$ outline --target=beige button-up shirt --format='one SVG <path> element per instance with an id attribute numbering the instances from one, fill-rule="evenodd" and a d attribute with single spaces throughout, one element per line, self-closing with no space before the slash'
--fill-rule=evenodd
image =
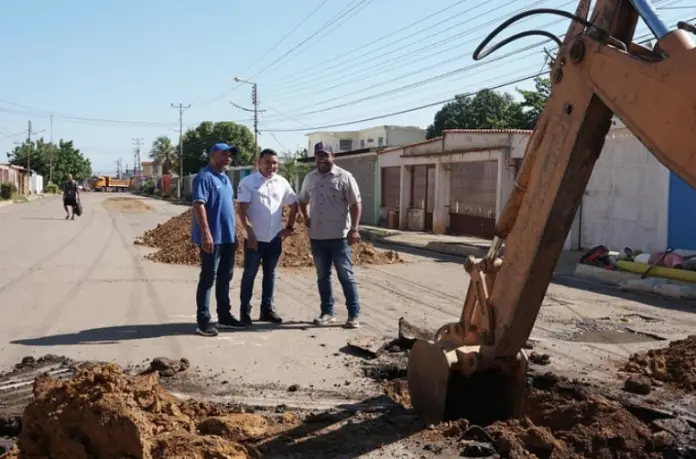
<path id="1" fill-rule="evenodd" d="M 300 204 L 310 204 L 309 215 L 311 222 L 309 233 L 311 239 L 338 239 L 347 237 L 351 224 L 349 208 L 353 205 L 361 202 L 360 192 L 356 181 L 352 174 L 334 164 L 331 171 L 324 174 L 315 169 L 305 176 L 298 198 Z M 358 222 L 353 225 L 357 226 Z"/>

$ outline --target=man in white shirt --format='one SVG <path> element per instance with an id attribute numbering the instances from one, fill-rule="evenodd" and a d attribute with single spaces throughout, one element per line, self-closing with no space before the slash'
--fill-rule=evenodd
<path id="1" fill-rule="evenodd" d="M 282 323 L 281 319 L 273 308 L 275 272 L 282 251 L 282 240 L 292 234 L 298 211 L 296 195 L 288 181 L 277 173 L 279 162 L 277 153 L 270 149 L 264 149 L 259 156 L 259 171 L 247 176 L 239 183 L 237 196 L 239 221 L 246 230 L 244 250 L 244 270 L 241 281 L 240 298 L 240 321 L 247 326 L 251 325 L 251 301 L 255 278 L 260 265 L 263 273 L 261 307 L 259 320 L 274 323 Z M 283 227 L 282 217 L 283 205 L 288 205 L 290 209 L 287 225 Z"/>

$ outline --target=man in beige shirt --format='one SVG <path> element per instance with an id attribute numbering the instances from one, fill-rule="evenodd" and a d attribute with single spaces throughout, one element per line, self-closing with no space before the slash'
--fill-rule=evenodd
<path id="1" fill-rule="evenodd" d="M 354 275 L 351 257 L 351 245 L 360 241 L 358 226 L 361 214 L 361 198 L 358 186 L 352 174 L 334 164 L 334 156 L 331 145 L 325 142 L 319 142 L 314 147 L 314 154 L 316 169 L 307 174 L 297 199 L 309 231 L 310 243 L 317 275 L 317 281 L 321 302 L 321 314 L 313 321 L 317 326 L 335 322 L 334 307 L 331 280 L 331 267 L 335 267 L 346 301 L 348 317 L 345 328 L 358 328 L 360 311 L 357 284 Z"/>

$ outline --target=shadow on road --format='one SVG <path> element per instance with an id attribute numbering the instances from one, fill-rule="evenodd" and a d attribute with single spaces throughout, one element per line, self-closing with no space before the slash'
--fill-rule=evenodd
<path id="1" fill-rule="evenodd" d="M 323 413 L 311 417 L 300 426 L 281 435 L 262 445 L 260 449 L 264 458 L 276 458 L 299 457 L 310 459 L 332 457 L 339 458 L 358 457 L 394 444 L 422 431 L 425 427 L 413 413 L 399 405 L 376 412 L 363 411 L 366 405 L 383 403 L 383 396 L 363 401 L 360 409 L 352 409 L 348 405 L 343 411 Z M 424 453 L 422 445 L 410 444 L 410 449 L 420 449 L 418 456 Z"/>
<path id="2" fill-rule="evenodd" d="M 34 338 L 20 339 L 12 341 L 10 343 L 28 346 L 50 346 L 96 344 L 115 344 L 122 341 L 150 339 L 175 336 L 196 335 L 196 328 L 195 323 L 188 322 L 184 323 L 142 324 L 94 328 L 72 333 L 67 333 Z M 307 330 L 316 328 L 313 324 L 306 322 L 287 322 L 282 324 L 262 323 L 256 323 L 245 330 L 231 330 L 221 329 L 219 334 L 257 332 L 266 332 L 278 330 Z M 332 324 L 321 328 L 341 327 L 341 324 Z"/>
<path id="3" fill-rule="evenodd" d="M 668 310 L 685 312 L 696 313 L 696 302 L 693 301 L 662 297 L 648 293 L 621 291 L 616 286 L 603 284 L 596 281 L 579 278 L 575 276 L 556 276 L 552 279 L 554 284 L 587 291 L 598 294 L 605 295 L 625 300 L 638 302 L 649 306 Z"/>

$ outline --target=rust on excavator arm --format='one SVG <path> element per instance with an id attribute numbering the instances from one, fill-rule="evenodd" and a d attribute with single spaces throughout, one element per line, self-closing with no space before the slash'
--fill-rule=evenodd
<path id="1" fill-rule="evenodd" d="M 517 415 L 522 408 L 527 361 L 523 348 L 530 335 L 577 210 L 615 114 L 644 143 L 657 159 L 691 185 L 696 188 L 696 94 L 692 89 L 696 76 L 696 50 L 686 31 L 677 30 L 660 37 L 655 51 L 631 43 L 639 16 L 631 1 L 625 0 L 598 0 L 590 21 L 594 28 L 572 21 L 551 73 L 551 94 L 527 146 L 524 159 L 513 190 L 497 225 L 496 237 L 487 257 L 479 259 L 470 258 L 464 266 L 471 278 L 460 321 L 440 327 L 434 341 L 416 341 L 409 357 L 408 379 L 413 406 L 426 421 L 433 422 L 460 417 L 486 422 Z M 575 16 L 587 19 L 590 1 L 580 0 Z M 499 257 L 504 240 L 506 245 L 504 260 Z"/>

